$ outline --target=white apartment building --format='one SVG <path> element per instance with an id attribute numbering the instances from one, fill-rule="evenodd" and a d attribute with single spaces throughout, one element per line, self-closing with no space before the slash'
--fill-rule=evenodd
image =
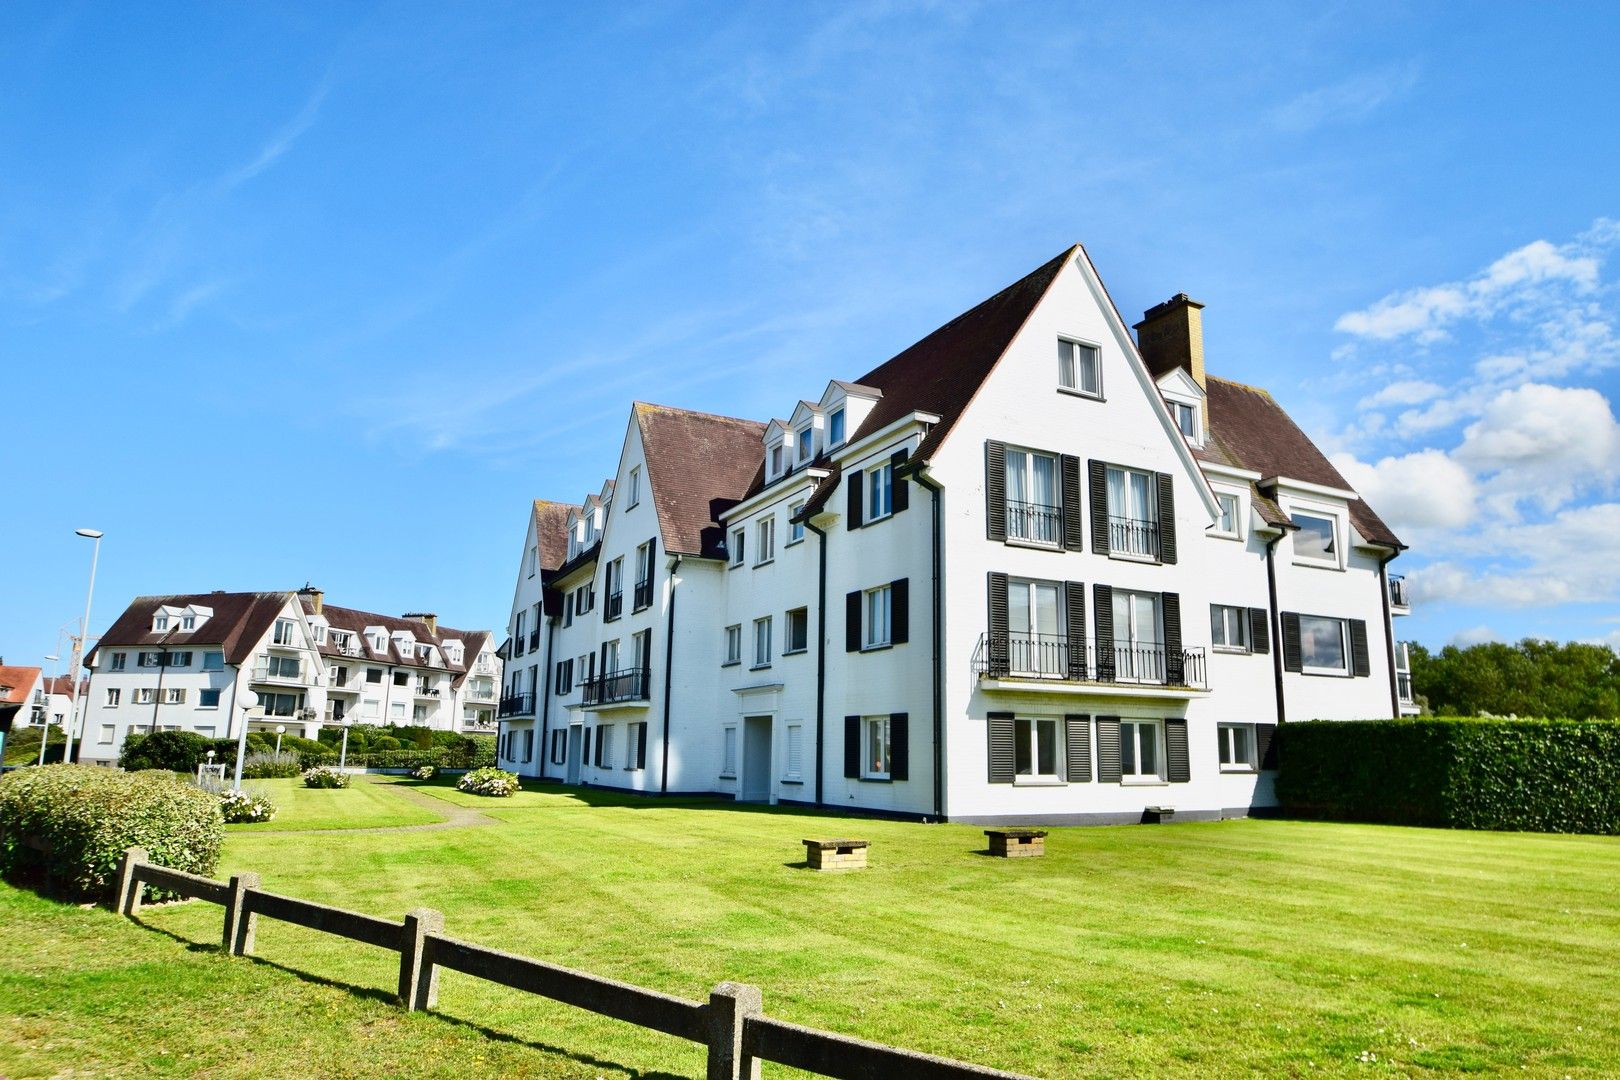
<path id="1" fill-rule="evenodd" d="M 1273 804 L 1275 725 L 1291 719 L 1384 717 L 1412 710 L 1403 652 L 1391 620 L 1406 611 L 1404 588 L 1386 570 L 1404 546 L 1266 392 L 1206 374 L 1200 304 L 1181 294 L 1145 313 L 1133 340 L 1083 248 L 1076 246 L 853 382 L 831 380 L 819 398 L 763 423 L 636 403 L 612 479 L 580 505 L 534 504 L 512 613 L 510 674 L 502 705 L 502 763 L 530 777 L 650 792 L 695 793 L 981 823 L 1130 822 L 1161 806 L 1193 819 L 1231 816 Z"/>
<path id="2" fill-rule="evenodd" d="M 251 730 L 276 730 L 315 739 L 323 725 L 351 722 L 420 726 L 467 732 L 493 731 L 501 669 L 489 631 L 460 631 L 440 626 L 435 615 L 424 613 L 395 617 L 326 604 L 321 590 L 306 588 L 297 592 L 213 593 L 137 597 L 101 638 L 86 660 L 90 675 L 80 761 L 113 765 L 129 732 L 188 730 L 209 738 L 236 737 L 244 720 Z M 236 707 L 242 691 L 252 689 L 259 701 L 251 711 Z"/>

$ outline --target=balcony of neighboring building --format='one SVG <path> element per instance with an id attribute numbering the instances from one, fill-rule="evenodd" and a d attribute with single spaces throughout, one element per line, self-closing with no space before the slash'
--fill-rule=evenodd
<path id="1" fill-rule="evenodd" d="M 419 681 L 414 685 L 413 693 L 415 697 L 425 699 L 438 700 L 443 696 L 441 688 L 437 682 Z"/>
<path id="2" fill-rule="evenodd" d="M 255 664 L 251 677 L 251 682 L 269 685 L 307 685 L 311 674 L 311 665 L 299 658 L 271 654 L 267 655 L 262 654 Z"/>
<path id="3" fill-rule="evenodd" d="M 1117 641 L 1099 644 L 1052 634 L 982 634 L 973 657 L 973 669 L 983 689 L 994 691 L 1047 692 L 1066 694 L 1095 694 L 1116 697 L 1186 698 L 1208 694 L 1204 648 L 1167 649 L 1162 643 Z"/>
<path id="4" fill-rule="evenodd" d="M 500 699 L 498 707 L 498 718 L 534 716 L 534 695 L 530 693 L 520 693 L 505 696 Z"/>
<path id="5" fill-rule="evenodd" d="M 1390 606 L 1391 614 L 1397 616 L 1410 614 L 1411 608 L 1410 603 L 1409 586 L 1403 576 L 1391 575 L 1388 580 Z"/>
<path id="6" fill-rule="evenodd" d="M 492 686 L 480 684 L 476 682 L 469 682 L 466 686 L 465 696 L 467 701 L 478 703 L 494 703 L 496 699 L 496 691 Z"/>
<path id="7" fill-rule="evenodd" d="M 1401 715 L 1417 715 L 1420 711 L 1420 707 L 1416 702 L 1414 695 L 1407 642 L 1396 642 L 1394 656 L 1397 696 Z"/>
<path id="8" fill-rule="evenodd" d="M 586 680 L 582 685 L 581 705 L 586 708 L 633 707 L 646 704 L 649 696 L 650 672 L 648 668 L 633 668 Z"/>

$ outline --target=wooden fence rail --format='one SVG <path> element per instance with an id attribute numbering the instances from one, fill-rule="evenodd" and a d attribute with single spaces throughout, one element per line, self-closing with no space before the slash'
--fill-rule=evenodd
<path id="1" fill-rule="evenodd" d="M 707 1080 L 757 1080 L 761 1062 L 766 1060 L 845 1080 L 880 1080 L 900 1076 L 922 1080 L 1029 1080 L 1021 1075 L 896 1048 L 765 1017 L 759 988 L 725 981 L 714 988 L 706 1004 L 447 937 L 442 914 L 431 909 L 415 909 L 399 922 L 264 891 L 257 874 L 240 874 L 225 883 L 149 863 L 146 850 L 131 847 L 124 855 L 114 899 L 115 909 L 129 915 L 138 914 L 146 887 L 223 906 L 222 945 L 231 956 L 254 953 L 258 917 L 286 922 L 400 953 L 398 994 L 407 1011 L 432 1009 L 437 1003 L 438 970 L 449 969 L 707 1046 Z"/>

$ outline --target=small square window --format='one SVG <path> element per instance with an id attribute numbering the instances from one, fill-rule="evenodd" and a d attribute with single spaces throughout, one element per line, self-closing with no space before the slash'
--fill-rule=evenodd
<path id="1" fill-rule="evenodd" d="M 1248 651 L 1250 647 L 1248 608 L 1220 605 L 1211 605 L 1211 641 L 1214 648 L 1235 651 Z"/>
<path id="2" fill-rule="evenodd" d="M 725 631 L 725 658 L 724 663 L 728 665 L 740 663 L 741 653 L 741 624 L 734 624 L 727 627 Z"/>
<path id="3" fill-rule="evenodd" d="M 221 692 L 218 688 L 204 688 L 199 691 L 199 699 L 198 704 L 200 708 L 217 708 L 220 702 Z"/>
<path id="4" fill-rule="evenodd" d="M 1222 771 L 1252 771 L 1256 769 L 1255 751 L 1256 745 L 1254 724 L 1220 724 L 1217 729 L 1219 749 L 1219 761 Z"/>
<path id="5" fill-rule="evenodd" d="M 1216 535 L 1240 539 L 1239 522 L 1240 498 L 1235 493 L 1217 492 L 1219 515 L 1214 531 Z"/>
<path id="6" fill-rule="evenodd" d="M 808 617 L 807 608 L 792 609 L 786 613 L 786 639 L 784 647 L 784 654 L 799 653 L 807 650 L 808 632 Z"/>
<path id="7" fill-rule="evenodd" d="M 1337 542 L 1337 521 L 1331 517 L 1301 512 L 1291 513 L 1291 521 L 1296 527 L 1293 537 L 1295 560 L 1314 564 L 1338 566 L 1339 548 Z"/>
<path id="8" fill-rule="evenodd" d="M 1306 615 L 1300 615 L 1298 619 L 1300 632 L 1302 670 L 1306 673 L 1344 675 L 1350 672 L 1347 628 L 1343 619 Z"/>
<path id="9" fill-rule="evenodd" d="M 1059 383 L 1062 388 L 1090 396 L 1100 396 L 1100 359 L 1098 349 L 1092 345 L 1064 339 L 1059 339 Z"/>

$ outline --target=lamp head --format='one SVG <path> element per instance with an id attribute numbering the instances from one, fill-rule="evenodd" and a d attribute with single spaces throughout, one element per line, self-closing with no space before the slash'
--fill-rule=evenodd
<path id="1" fill-rule="evenodd" d="M 99 530 L 87 528 L 75 529 L 76 534 L 82 537 L 98 540 L 103 537 L 104 533 Z"/>
<path id="2" fill-rule="evenodd" d="M 285 725 L 279 725 L 275 728 L 278 735 L 284 734 L 286 731 Z"/>
<path id="3" fill-rule="evenodd" d="M 251 689 L 244 692 L 238 699 L 238 706 L 245 711 L 249 711 L 256 707 L 259 703 L 259 697 L 257 693 Z"/>
<path id="4" fill-rule="evenodd" d="M 52 662 L 57 662 L 61 659 L 58 655 L 52 654 L 48 654 L 44 656 L 44 660 L 45 659 Z"/>

